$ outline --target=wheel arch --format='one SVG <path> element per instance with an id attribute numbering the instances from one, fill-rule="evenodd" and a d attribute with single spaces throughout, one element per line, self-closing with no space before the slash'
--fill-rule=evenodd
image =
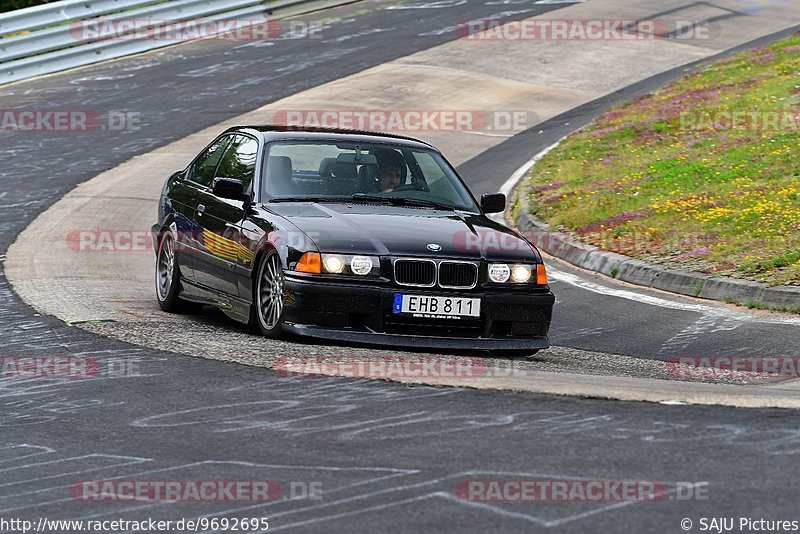
<path id="1" fill-rule="evenodd" d="M 256 277 L 257 278 L 261 263 L 268 253 L 275 250 L 278 254 L 283 268 L 286 269 L 286 256 L 281 254 L 277 246 L 273 243 L 265 238 L 258 246 L 256 250 L 253 262 L 253 267 L 251 271 L 250 284 L 250 295 L 252 304 L 256 303 L 255 294 L 257 283 Z"/>
<path id="2" fill-rule="evenodd" d="M 174 213 L 170 213 L 165 216 L 164 220 L 157 225 L 158 231 L 153 233 L 155 250 L 156 256 L 160 247 L 162 238 L 166 231 L 170 230 L 174 223 L 176 224 L 175 220 Z"/>

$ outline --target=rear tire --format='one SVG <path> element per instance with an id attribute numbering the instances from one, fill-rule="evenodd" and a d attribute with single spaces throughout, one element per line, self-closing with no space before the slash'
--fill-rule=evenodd
<path id="1" fill-rule="evenodd" d="M 156 294 L 159 305 L 162 310 L 169 313 L 193 313 L 198 311 L 202 306 L 196 303 L 186 301 L 180 298 L 181 274 L 175 251 L 175 241 L 171 232 L 167 231 L 160 237 L 155 272 Z"/>
<path id="2" fill-rule="evenodd" d="M 275 339 L 281 336 L 283 319 L 284 303 L 284 279 L 280 258 L 277 252 L 273 250 L 264 256 L 258 267 L 254 287 L 253 311 L 256 325 L 261 334 L 266 337 Z"/>

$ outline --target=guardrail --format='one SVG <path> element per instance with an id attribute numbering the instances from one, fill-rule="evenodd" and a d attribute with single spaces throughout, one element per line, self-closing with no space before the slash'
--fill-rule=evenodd
<path id="1" fill-rule="evenodd" d="M 198 20 L 222 22 L 227 21 L 267 22 L 274 19 L 283 18 L 354 2 L 359 0 L 134 0 L 64 0 L 0 14 L 0 85 L 31 77 L 143 52 L 190 40 L 194 38 L 149 39 L 145 38 L 107 37 L 90 40 L 76 37 L 76 29 L 93 21 L 104 22 L 135 20 L 137 33 L 155 30 L 166 21 L 173 23 L 184 23 Z"/>

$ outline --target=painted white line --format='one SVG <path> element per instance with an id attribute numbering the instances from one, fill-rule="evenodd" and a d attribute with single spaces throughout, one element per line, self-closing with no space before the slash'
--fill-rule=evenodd
<path id="1" fill-rule="evenodd" d="M 579 276 L 561 271 L 548 264 L 548 274 L 554 279 L 596 293 L 635 301 L 654 306 L 715 316 L 725 316 L 735 320 L 785 325 L 800 325 L 800 317 L 761 317 L 721 307 L 669 300 L 628 290 L 607 287 L 584 279 Z M 559 145 L 567 137 L 565 136 L 541 151 L 515 171 L 511 176 L 501 187 L 499 191 L 508 197 L 524 176 L 548 153 Z M 504 223 L 504 213 L 489 215 L 494 221 Z"/>
<path id="2" fill-rule="evenodd" d="M 484 136 L 489 137 L 510 138 L 514 136 L 514 134 L 499 134 L 483 132 L 473 131 L 460 131 L 459 133 L 473 135 Z"/>
<path id="3" fill-rule="evenodd" d="M 136 461 L 144 460 L 142 458 L 126 456 L 101 454 L 90 454 L 81 456 L 63 458 L 55 460 L 35 463 L 23 465 L 0 469 L 1 472 L 5 472 L 20 469 L 27 469 L 33 467 L 39 467 L 45 465 L 49 465 L 67 462 L 73 462 L 76 460 L 80 460 L 98 458 L 105 458 L 122 459 Z"/>
<path id="4" fill-rule="evenodd" d="M 607 287 L 584 279 L 579 276 L 559 270 L 549 265 L 547 269 L 548 274 L 551 278 L 595 293 L 634 301 L 653 306 L 714 316 L 724 316 L 735 320 L 758 322 L 770 324 L 793 325 L 800 325 L 800 317 L 760 317 L 726 308 L 694 303 L 675 301 L 624 289 Z"/>
<path id="5" fill-rule="evenodd" d="M 509 196 L 511 192 L 522 178 L 526 174 L 532 169 L 534 165 L 548 153 L 562 142 L 567 137 L 565 136 L 541 151 L 515 171 L 511 176 L 501 187 L 498 191 Z"/>
<path id="6" fill-rule="evenodd" d="M 436 9 L 456 7 L 467 3 L 467 0 L 440 0 L 438 1 L 429 2 L 425 3 L 409 4 L 392 5 L 385 8 L 387 10 L 403 10 L 426 9 Z"/>
<path id="7" fill-rule="evenodd" d="M 726 311 L 706 305 L 673 301 L 624 289 L 612 288 L 596 283 L 587 280 L 577 275 L 558 270 L 550 265 L 547 266 L 548 276 L 555 280 L 559 281 L 599 294 L 640 302 L 644 304 L 683 311 L 707 314 L 714 314 Z"/>
<path id="8" fill-rule="evenodd" d="M 94 457 L 117 458 L 122 459 L 129 458 L 131 461 L 117 463 L 63 472 L 45 476 L 21 480 L 0 484 L 0 487 L 16 486 L 22 484 L 27 484 L 44 480 L 56 479 L 67 476 L 104 470 L 116 467 L 121 467 L 143 463 L 150 460 L 119 456 L 118 457 L 107 455 L 90 455 L 86 458 Z M 70 461 L 80 458 L 67 458 L 63 461 Z M 27 468 L 31 466 L 23 466 L 23 468 Z M 44 465 L 42 464 L 31 464 L 34 465 Z M 55 463 L 53 462 L 45 462 L 48 463 Z"/>
<path id="9" fill-rule="evenodd" d="M 14 444 L 6 446 L 0 447 L 0 463 L 15 461 L 18 461 L 22 459 L 55 452 L 55 450 L 49 447 L 25 444 Z M 11 451 L 18 450 L 22 450 L 27 449 L 31 451 L 37 451 L 21 455 L 8 455 L 8 457 L 4 457 L 5 453 L 2 451 L 11 450 Z"/>
<path id="10" fill-rule="evenodd" d="M 567 137 L 565 136 L 538 153 L 532 158 L 526 162 L 512 174 L 500 188 L 498 192 L 505 194 L 508 200 L 512 192 L 519 182 L 533 167 L 533 166 L 549 152 L 561 143 Z M 505 224 L 505 212 L 488 215 L 489 218 L 501 224 Z"/>

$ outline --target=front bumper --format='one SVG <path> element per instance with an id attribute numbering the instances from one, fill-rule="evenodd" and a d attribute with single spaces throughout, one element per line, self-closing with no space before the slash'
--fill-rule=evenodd
<path id="1" fill-rule="evenodd" d="M 466 291 L 361 284 L 297 278 L 287 274 L 285 284 L 284 330 L 291 333 L 316 338 L 358 343 L 389 345 L 406 348 L 507 351 L 533 351 L 549 347 L 548 333 L 554 300 L 553 294 L 546 288 L 534 291 L 493 290 L 478 288 Z M 407 294 L 481 298 L 481 317 L 477 319 L 430 319 L 414 318 L 393 313 L 394 296 L 398 293 Z"/>

